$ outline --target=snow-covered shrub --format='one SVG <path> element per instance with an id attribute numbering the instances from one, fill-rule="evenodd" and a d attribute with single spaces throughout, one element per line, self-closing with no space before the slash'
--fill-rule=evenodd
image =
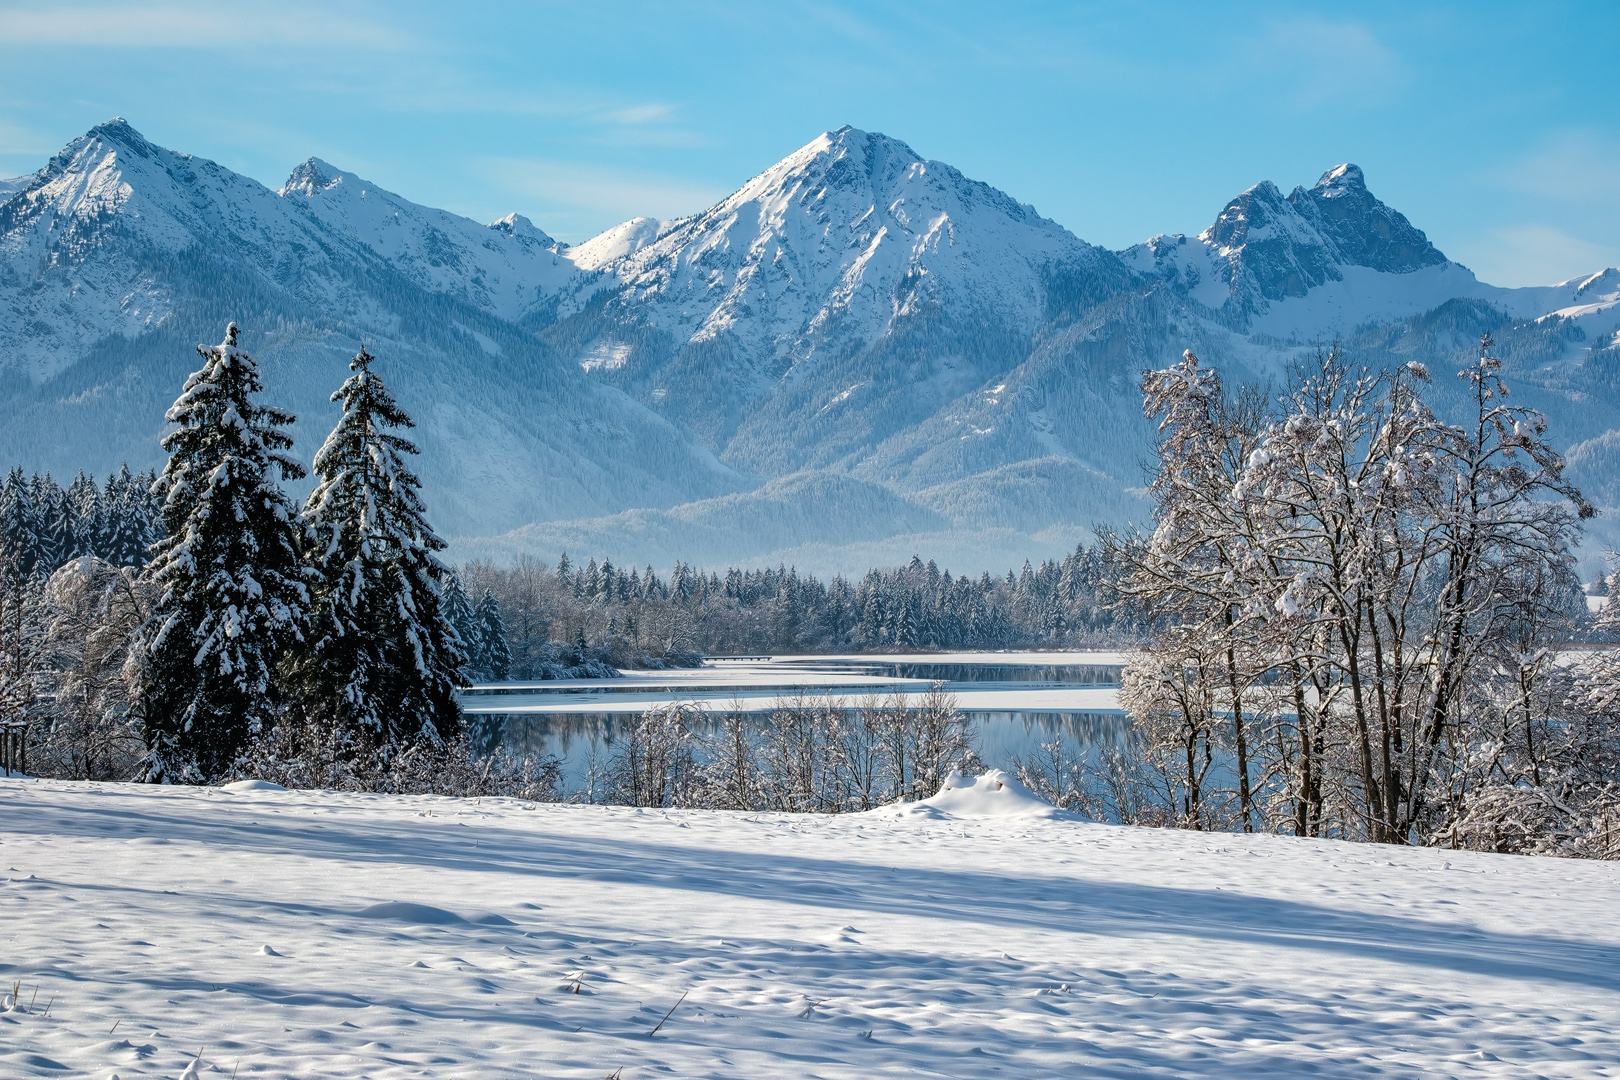
<path id="1" fill-rule="evenodd" d="M 124 780 L 134 777 L 145 750 L 140 728 L 131 715 L 128 659 L 131 637 L 145 619 L 155 600 L 154 589 L 135 568 L 118 566 L 88 555 L 69 561 L 52 575 L 45 588 L 50 705 L 31 727 L 30 762 L 35 775 L 101 780 Z"/>
<path id="2" fill-rule="evenodd" d="M 449 739 L 420 738 L 380 749 L 371 735 L 362 729 L 336 727 L 317 719 L 288 717 L 253 743 L 231 772 L 229 779 L 260 779 L 293 788 L 460 796 L 504 796 L 551 802 L 561 797 L 561 764 L 555 757 L 485 747 L 463 730 Z"/>
<path id="3" fill-rule="evenodd" d="M 864 699 L 853 707 L 842 699 L 804 694 L 780 701 L 772 710 L 753 719 L 737 704 L 717 717 L 688 702 L 650 710 L 620 738 L 608 772 L 607 801 L 642 806 L 668 806 L 829 813 L 868 810 L 893 801 L 931 796 L 952 770 L 972 770 L 982 765 L 973 747 L 971 725 L 941 683 L 914 701 L 902 694 Z"/>
<path id="4" fill-rule="evenodd" d="M 610 767 L 611 801 L 627 805 L 645 807 L 688 807 L 700 804 L 701 786 L 697 753 L 699 730 L 705 721 L 701 706 L 690 703 L 677 703 L 648 711 L 623 735 Z"/>
<path id="5" fill-rule="evenodd" d="M 1483 709 L 1477 718 L 1478 736 L 1452 770 L 1451 783 L 1457 793 L 1454 819 L 1440 842 L 1480 850 L 1620 860 L 1620 655 L 1610 646 L 1560 666 L 1547 651 L 1521 657 L 1519 665 L 1502 665 L 1495 673 L 1495 708 Z"/>

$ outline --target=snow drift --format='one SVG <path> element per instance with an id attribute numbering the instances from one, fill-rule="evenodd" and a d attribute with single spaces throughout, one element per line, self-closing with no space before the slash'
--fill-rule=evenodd
<path id="1" fill-rule="evenodd" d="M 963 777 L 956 769 L 950 772 L 936 795 L 918 801 L 894 803 L 869 813 L 897 818 L 972 819 L 1020 818 L 1079 821 L 1087 820 L 1080 815 L 1057 808 L 1041 799 L 1007 772 L 991 768 L 977 777 Z"/>

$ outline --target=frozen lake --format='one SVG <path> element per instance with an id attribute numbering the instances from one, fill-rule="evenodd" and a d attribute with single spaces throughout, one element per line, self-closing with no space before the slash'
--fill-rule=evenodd
<path id="1" fill-rule="evenodd" d="M 627 671 L 622 679 L 498 683 L 474 686 L 460 697 L 469 720 L 491 739 L 530 752 L 549 752 L 562 759 L 569 786 L 578 785 L 592 765 L 602 765 L 613 755 L 616 736 L 648 709 L 681 702 L 697 703 L 715 717 L 738 711 L 763 726 L 777 705 L 800 698 L 833 698 L 849 709 L 899 693 L 918 699 L 940 680 L 974 724 L 978 752 L 988 765 L 1002 767 L 1060 737 L 1082 749 L 1117 742 L 1127 725 L 1116 699 L 1124 655 L 1110 652 L 966 652 L 904 655 L 767 656 L 708 660 L 701 668 L 666 671 Z"/>

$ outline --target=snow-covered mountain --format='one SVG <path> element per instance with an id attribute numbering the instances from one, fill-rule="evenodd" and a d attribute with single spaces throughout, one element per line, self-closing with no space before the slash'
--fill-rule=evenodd
<path id="1" fill-rule="evenodd" d="M 1151 433 L 1139 416 L 1138 375 L 1193 348 L 1233 379 L 1274 380 L 1288 361 L 1336 339 L 1372 365 L 1422 358 L 1440 371 L 1469 354 L 1483 331 L 1496 335 L 1519 394 L 1551 415 L 1579 478 L 1604 499 L 1620 502 L 1620 278 L 1614 269 L 1539 289 L 1502 289 L 1479 281 L 1371 192 L 1359 167 L 1343 164 L 1287 195 L 1267 181 L 1231 200 L 1199 236 L 1161 235 L 1118 254 L 1088 244 L 1026 205 L 886 136 L 845 127 L 818 137 L 707 210 L 676 221 L 635 218 L 578 245 L 563 245 L 517 213 L 488 225 L 413 203 L 317 158 L 298 166 L 280 190 L 148 142 L 117 119 L 85 134 L 0 200 L 0 459 L 60 471 L 157 462 L 162 410 L 196 360 L 190 349 L 234 317 L 264 364 L 273 397 L 304 415 L 300 445 L 318 443 L 347 354 L 365 339 L 421 422 L 422 466 L 440 528 L 488 554 L 587 547 L 622 562 L 783 558 L 825 568 L 907 557 L 912 549 L 959 553 L 961 571 L 1060 552 L 1096 521 L 1131 518 Z"/>
<path id="2" fill-rule="evenodd" d="M 60 373 L 110 334 L 130 338 L 156 328 L 175 312 L 175 284 L 155 264 L 180 258 L 201 247 L 235 264 L 278 276 L 282 289 L 302 291 L 306 301 L 333 276 L 317 273 L 313 264 L 332 258 L 313 223 L 288 213 L 272 191 L 213 162 L 153 146 L 119 118 L 70 143 L 0 207 L 0 367 L 38 380 Z"/>
<path id="3" fill-rule="evenodd" d="M 625 389 L 686 427 L 721 457 L 747 471 L 773 476 L 815 467 L 851 468 L 886 438 L 920 421 L 986 381 L 1069 309 L 1096 303 L 1126 287 L 1134 276 L 1110 253 L 1085 243 L 1029 207 L 938 162 L 925 161 L 900 141 L 846 127 L 817 139 L 756 177 L 715 207 L 666 229 L 653 242 L 605 266 L 625 287 L 605 304 L 561 321 L 555 337 L 573 343 L 575 360 L 593 376 Z"/>
<path id="4" fill-rule="evenodd" d="M 1134 270 L 1163 281 L 1235 330 L 1295 341 L 1347 334 L 1363 326 L 1421 314 L 1454 299 L 1478 299 L 1499 307 L 1516 318 L 1605 316 L 1620 300 L 1620 283 L 1610 271 L 1543 288 L 1506 289 L 1482 283 L 1465 267 L 1449 260 L 1403 216 L 1370 193 L 1361 168 L 1344 163 L 1323 174 L 1313 188 L 1296 187 L 1286 198 L 1271 181 L 1261 182 L 1228 203 L 1211 226 L 1192 239 L 1181 234 L 1159 235 L 1120 254 Z"/>
<path id="5" fill-rule="evenodd" d="M 647 217 L 636 217 L 611 228 L 590 239 L 566 249 L 565 256 L 582 270 L 597 270 L 637 252 L 654 241 L 675 222 L 666 223 Z"/>
<path id="6" fill-rule="evenodd" d="M 293 171 L 277 195 L 285 200 L 301 201 L 304 209 L 330 231 L 360 242 L 425 290 L 448 294 L 508 320 L 516 321 L 554 297 L 579 274 L 565 248 L 516 212 L 486 226 L 442 210 L 420 206 L 312 157 Z"/>
<path id="7" fill-rule="evenodd" d="M 209 161 L 154 146 L 120 119 L 76 139 L 0 206 L 0 432 L 0 459 L 63 473 L 157 463 L 164 410 L 197 362 L 193 345 L 217 340 L 229 318 L 242 323 L 244 344 L 260 356 L 272 400 L 299 412 L 298 443 L 313 451 L 336 416 L 328 396 L 346 374 L 345 362 L 363 340 L 419 424 L 423 471 L 436 515 L 450 533 L 498 532 L 538 519 L 596 516 L 638 506 L 668 506 L 754 486 L 668 422 L 613 388 L 592 383 L 515 322 L 519 301 L 575 273 L 553 265 L 555 244 L 514 219 L 488 227 L 415 205 L 349 175 L 308 162 L 280 194 Z"/>

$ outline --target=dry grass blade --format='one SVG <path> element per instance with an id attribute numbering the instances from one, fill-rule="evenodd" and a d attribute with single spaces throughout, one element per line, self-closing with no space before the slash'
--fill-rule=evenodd
<path id="1" fill-rule="evenodd" d="M 649 1038 L 656 1034 L 659 1030 L 684 1000 L 690 990 L 684 992 L 677 1001 L 649 1034 Z"/>

